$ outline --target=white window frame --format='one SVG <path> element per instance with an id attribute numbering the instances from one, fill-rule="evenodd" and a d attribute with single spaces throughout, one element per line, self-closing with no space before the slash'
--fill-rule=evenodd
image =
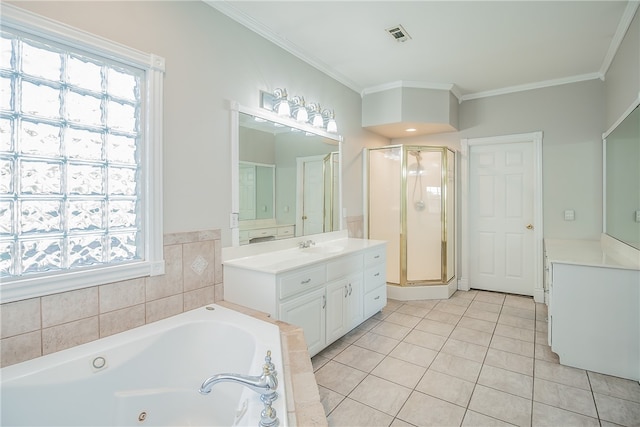
<path id="1" fill-rule="evenodd" d="M 60 43 L 145 70 L 142 93 L 144 107 L 142 129 L 141 182 L 144 186 L 141 190 L 142 210 L 141 215 L 144 259 L 124 264 L 99 266 L 89 269 L 60 271 L 17 278 L 0 283 L 0 303 L 4 303 L 142 277 L 164 274 L 163 245 L 162 157 L 163 95 L 164 58 L 155 55 L 142 52 L 40 16 L 11 5 L 2 4 L 1 26 Z"/>

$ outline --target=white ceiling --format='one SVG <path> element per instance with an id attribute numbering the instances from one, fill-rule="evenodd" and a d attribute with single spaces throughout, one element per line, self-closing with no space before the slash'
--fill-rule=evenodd
<path id="1" fill-rule="evenodd" d="M 282 1 L 204 0 L 218 10 L 270 40 L 359 93 L 397 86 L 451 89 L 460 101 L 514 91 L 603 77 L 638 5 L 637 1 L 408 1 Z M 399 24 L 405 28 L 411 39 L 403 43 L 396 41 L 384 30 Z"/>

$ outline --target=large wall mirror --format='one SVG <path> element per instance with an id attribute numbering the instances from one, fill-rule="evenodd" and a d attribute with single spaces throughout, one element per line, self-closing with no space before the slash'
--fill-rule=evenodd
<path id="1" fill-rule="evenodd" d="M 232 104 L 232 124 L 234 128 L 232 135 L 232 246 L 335 231 L 342 229 L 341 219 L 340 150 L 342 138 L 293 119 L 278 116 L 270 111 L 252 109 Z"/>
<path id="2" fill-rule="evenodd" d="M 634 104 L 630 113 L 604 137 L 605 179 L 605 214 L 604 232 L 614 238 L 639 250 L 640 248 L 640 113 L 639 101 Z"/>

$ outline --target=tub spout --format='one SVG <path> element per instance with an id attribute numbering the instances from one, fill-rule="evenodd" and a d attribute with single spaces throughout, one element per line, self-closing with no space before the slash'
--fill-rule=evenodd
<path id="1" fill-rule="evenodd" d="M 263 399 L 275 400 L 278 383 L 276 373 L 271 371 L 266 365 L 263 369 L 263 374 L 259 376 L 249 376 L 231 373 L 224 373 L 211 376 L 203 382 L 199 391 L 202 394 L 209 394 L 213 386 L 218 383 L 225 382 L 231 382 L 241 384 L 261 395 Z"/>

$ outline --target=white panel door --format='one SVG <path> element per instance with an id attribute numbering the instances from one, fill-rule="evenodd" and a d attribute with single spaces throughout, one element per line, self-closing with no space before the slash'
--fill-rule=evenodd
<path id="1" fill-rule="evenodd" d="M 534 265 L 535 235 L 533 231 L 534 217 L 534 164 L 533 145 L 529 142 L 514 142 L 473 146 L 470 150 L 469 165 L 469 283 L 472 288 L 528 295 L 534 295 Z"/>
<path id="2" fill-rule="evenodd" d="M 298 160 L 299 176 L 302 182 L 298 186 L 299 191 L 298 196 L 302 201 L 299 211 L 298 225 L 302 235 L 308 235 L 322 233 L 324 232 L 324 190 L 323 157 L 317 158 L 311 157 Z"/>

